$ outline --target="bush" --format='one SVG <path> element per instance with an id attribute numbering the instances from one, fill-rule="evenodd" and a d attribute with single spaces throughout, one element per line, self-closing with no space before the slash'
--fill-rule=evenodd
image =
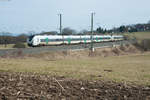
<path id="1" fill-rule="evenodd" d="M 25 48 L 26 47 L 25 44 L 21 43 L 17 43 L 12 47 L 15 48 Z"/>

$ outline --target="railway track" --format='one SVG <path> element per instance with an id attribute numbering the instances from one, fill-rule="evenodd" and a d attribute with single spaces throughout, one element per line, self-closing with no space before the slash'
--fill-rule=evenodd
<path id="1" fill-rule="evenodd" d="M 19 54 L 17 55 L 22 54 L 36 54 L 52 51 L 60 51 L 75 50 L 80 50 L 89 49 L 91 45 L 89 44 L 76 44 L 72 45 L 68 45 L 52 46 L 46 46 L 42 47 L 28 48 L 14 49 L 10 49 L 0 50 L 0 56 L 10 55 Z M 125 40 L 124 41 L 108 42 L 98 43 L 94 43 L 93 46 L 94 48 L 98 48 L 111 47 L 117 45 L 122 45 L 135 43 L 137 41 L 131 40 L 130 41 L 128 40 L 129 41 Z"/>

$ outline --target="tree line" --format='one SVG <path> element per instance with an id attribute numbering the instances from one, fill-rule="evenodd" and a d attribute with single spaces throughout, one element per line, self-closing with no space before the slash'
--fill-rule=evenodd
<path id="1" fill-rule="evenodd" d="M 5 44 L 7 47 L 7 44 L 12 44 L 21 43 L 25 43 L 27 41 L 27 37 L 29 37 L 25 34 L 22 34 L 18 36 L 11 36 L 11 34 L 7 35 L 0 35 L 0 44 Z"/>
<path id="2" fill-rule="evenodd" d="M 107 29 L 100 27 L 97 28 L 94 32 L 94 34 L 105 34 L 114 33 L 118 33 L 133 32 L 139 32 L 150 31 L 150 21 L 147 22 L 149 23 L 139 24 L 125 25 L 127 26 L 123 25 L 119 26 L 121 27 L 115 27 L 111 29 Z M 51 35 L 49 34 L 54 35 L 75 35 L 79 34 L 80 35 L 86 35 L 84 34 L 89 35 L 91 34 L 91 31 L 85 30 L 85 29 L 79 32 L 78 32 L 75 30 L 68 27 L 69 28 L 65 28 L 62 30 L 62 34 L 59 34 L 57 31 L 45 32 L 40 33 L 40 34 L 44 34 Z"/>
<path id="3" fill-rule="evenodd" d="M 150 31 L 150 21 L 147 22 L 149 23 L 139 24 L 128 25 L 124 26 L 126 25 L 122 25 L 119 27 L 115 27 L 109 30 L 101 28 L 102 27 L 97 28 L 96 32 L 97 31 L 99 33 L 104 33 L 102 34 L 109 33 L 119 33 L 132 32 L 139 32 Z"/>

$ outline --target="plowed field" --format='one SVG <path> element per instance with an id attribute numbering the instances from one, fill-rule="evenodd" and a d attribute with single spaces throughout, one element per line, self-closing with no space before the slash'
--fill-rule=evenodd
<path id="1" fill-rule="evenodd" d="M 150 100 L 150 87 L 142 86 L 131 85 L 123 83 L 116 83 L 109 81 L 110 82 L 105 82 L 101 80 L 93 81 L 78 80 L 66 78 L 64 77 L 54 77 L 46 75 L 38 75 L 23 73 L 18 73 L 0 72 L 0 99 L 5 100 L 54 100 L 52 99 L 59 100 L 96 100 L 94 99 L 101 100 Z"/>

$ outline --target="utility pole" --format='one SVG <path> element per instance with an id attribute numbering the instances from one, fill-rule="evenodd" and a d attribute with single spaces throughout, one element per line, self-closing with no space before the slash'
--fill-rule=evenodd
<path id="1" fill-rule="evenodd" d="M 96 13 L 91 13 L 91 48 L 90 48 L 92 52 L 94 52 L 93 41 L 93 25 L 94 27 L 93 23 L 94 15 Z"/>
<path id="2" fill-rule="evenodd" d="M 60 28 L 59 28 L 61 36 L 62 34 L 63 43 L 64 45 L 64 37 L 62 33 L 62 14 L 59 14 L 60 24 Z"/>

